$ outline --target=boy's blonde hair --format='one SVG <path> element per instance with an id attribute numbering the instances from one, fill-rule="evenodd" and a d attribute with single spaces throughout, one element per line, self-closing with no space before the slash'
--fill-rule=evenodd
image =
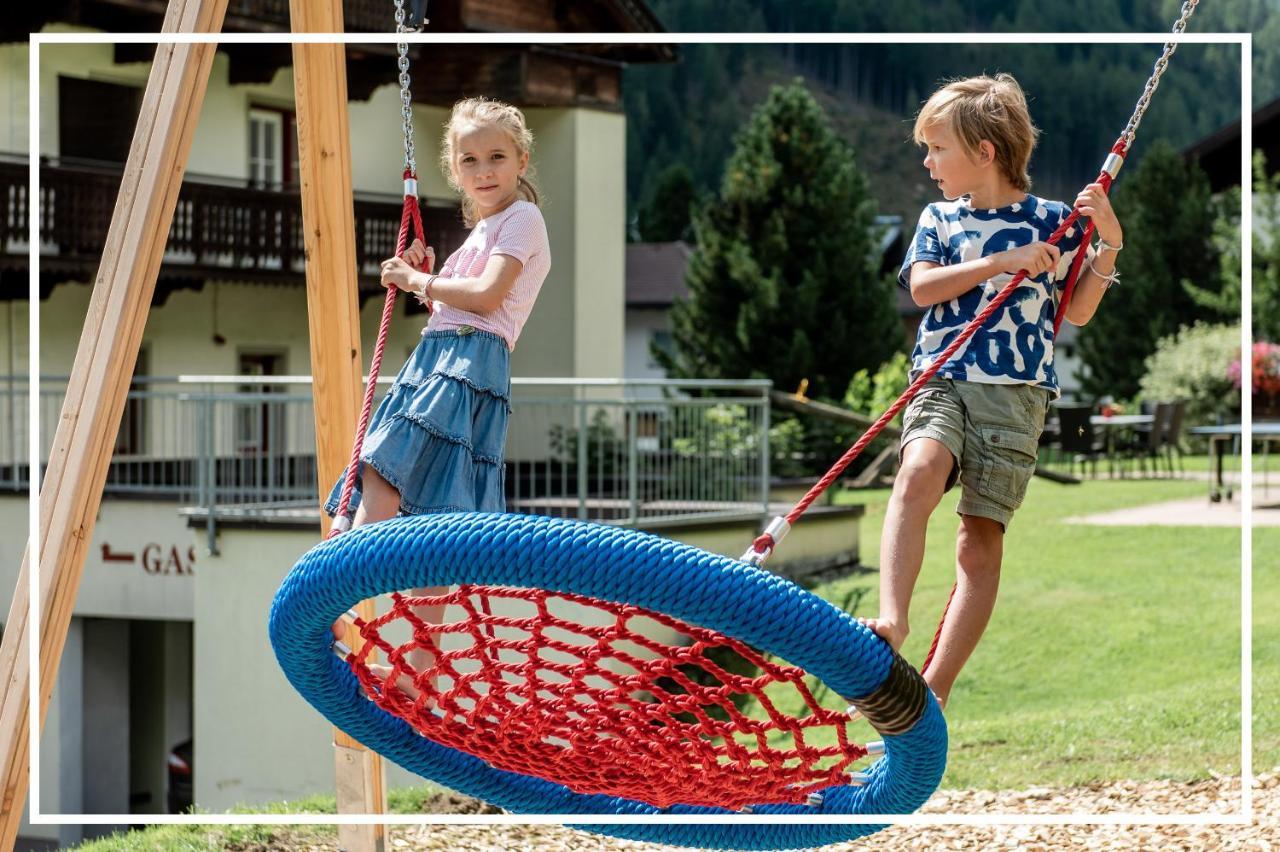
<path id="1" fill-rule="evenodd" d="M 929 97 L 916 118 L 913 133 L 914 141 L 924 143 L 923 133 L 926 128 L 939 124 L 947 126 L 953 131 L 971 158 L 977 157 L 981 140 L 989 140 L 995 148 L 995 160 L 1003 175 L 1017 188 L 1025 192 L 1031 187 L 1028 165 L 1039 134 L 1030 117 L 1025 94 L 1014 77 L 1006 73 L 1000 73 L 993 77 L 985 75 L 950 81 Z"/>
<path id="2" fill-rule="evenodd" d="M 462 211 L 466 227 L 473 227 L 479 219 L 474 203 L 461 189 L 454 174 L 455 138 L 460 128 L 468 126 L 479 127 L 495 126 L 507 132 L 519 156 L 532 153 L 533 137 L 522 112 L 516 107 L 500 101 L 483 97 L 473 97 L 456 102 L 444 130 L 441 146 L 441 167 L 450 186 L 462 195 Z M 532 177 L 532 165 L 518 180 L 517 195 L 535 204 L 539 204 L 539 194 Z"/>

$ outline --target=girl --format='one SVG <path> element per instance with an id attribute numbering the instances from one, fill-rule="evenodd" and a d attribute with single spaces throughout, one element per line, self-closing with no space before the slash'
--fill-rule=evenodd
<path id="1" fill-rule="evenodd" d="M 402 515 L 454 511 L 504 511 L 503 461 L 510 396 L 509 358 L 550 268 L 550 249 L 536 189 L 527 174 L 533 139 L 520 109 L 491 99 L 472 98 L 456 102 L 443 134 L 441 164 L 451 186 L 462 194 L 463 219 L 473 231 L 434 275 L 434 251 L 416 239 L 402 257 L 393 257 L 381 263 L 381 284 L 411 293 L 434 308 L 422 338 L 371 419 L 361 456 L 361 469 L 353 497 L 354 527 Z M 337 513 L 345 472 L 334 487 L 324 509 L 331 515 Z M 422 672 L 434 655 L 425 650 L 409 655 L 414 669 Z M 439 607 L 414 609 L 426 622 L 439 623 Z M 420 589 L 414 595 L 442 594 L 441 589 Z M 409 692 L 406 677 L 399 682 Z"/>

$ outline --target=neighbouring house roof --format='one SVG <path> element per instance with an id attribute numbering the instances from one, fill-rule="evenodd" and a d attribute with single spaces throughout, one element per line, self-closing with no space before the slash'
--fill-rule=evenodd
<path id="1" fill-rule="evenodd" d="M 1212 192 L 1216 193 L 1241 183 L 1241 121 L 1235 121 L 1206 136 L 1184 149 L 1183 154 L 1187 160 L 1197 160 L 1208 175 Z M 1280 171 L 1280 97 L 1256 109 L 1251 118 L 1254 148 L 1262 150 L 1266 159 L 1269 174 Z"/>
<path id="2" fill-rule="evenodd" d="M 625 283 L 627 307 L 670 307 L 676 300 L 687 297 L 688 288 L 685 282 L 685 273 L 693 247 L 682 241 L 655 243 L 631 243 L 626 246 Z"/>

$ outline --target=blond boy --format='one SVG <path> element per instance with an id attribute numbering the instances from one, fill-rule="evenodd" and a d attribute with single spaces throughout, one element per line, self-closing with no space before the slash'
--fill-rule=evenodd
<path id="1" fill-rule="evenodd" d="M 996 600 L 1006 530 L 1034 472 L 1038 442 L 1049 404 L 1060 392 L 1053 362 L 1053 321 L 1071 259 L 1080 248 L 1083 222 L 1073 226 L 1055 247 L 1045 242 L 1072 210 L 1068 205 L 1031 196 L 1027 168 L 1037 135 L 1022 90 L 1009 74 L 955 80 L 931 95 L 917 117 L 913 138 L 928 149 L 923 164 L 946 200 L 925 207 L 898 277 L 924 313 L 913 354 L 913 378 L 926 370 L 953 339 L 1022 268 L 1029 274 L 1008 300 L 913 399 L 905 411 L 898 472 L 882 532 L 879 615 L 866 624 L 898 650 L 909 633 L 909 601 L 922 564 L 927 522 L 944 494 L 959 481 L 962 486 L 956 551 L 957 587 L 926 681 L 944 706 L 957 676 L 984 632 Z M 1074 202 L 1094 222 L 1100 242 L 1090 248 L 1065 318 L 1077 326 L 1087 324 L 1114 278 L 1123 232 L 1103 188 L 1094 182 Z"/>

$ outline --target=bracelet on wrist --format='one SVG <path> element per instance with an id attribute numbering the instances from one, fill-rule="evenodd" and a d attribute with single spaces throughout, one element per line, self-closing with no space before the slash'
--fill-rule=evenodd
<path id="1" fill-rule="evenodd" d="M 1104 252 L 1109 251 L 1118 253 L 1124 246 L 1123 241 L 1116 244 L 1111 244 L 1099 237 L 1099 239 L 1095 249 L 1095 254 L 1100 254 Z"/>
<path id="2" fill-rule="evenodd" d="M 1089 258 L 1086 262 L 1089 271 L 1101 280 L 1102 285 L 1104 292 L 1119 281 L 1119 271 L 1113 268 L 1112 272 L 1108 274 L 1099 273 L 1093 266 L 1093 258 Z"/>

